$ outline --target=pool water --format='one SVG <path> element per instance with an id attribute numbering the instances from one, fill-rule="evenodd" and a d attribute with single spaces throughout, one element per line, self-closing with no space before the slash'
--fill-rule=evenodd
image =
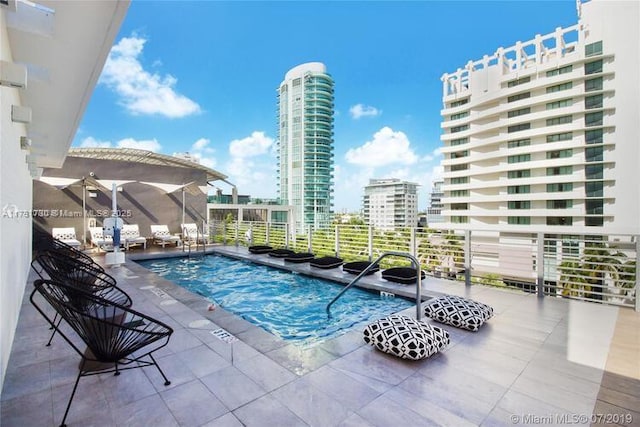
<path id="1" fill-rule="evenodd" d="M 287 341 L 309 346 L 340 335 L 357 326 L 410 307 L 414 304 L 400 297 L 390 298 L 352 287 L 331 306 L 331 318 L 327 317 L 326 306 L 344 287 L 333 282 L 218 255 L 208 255 L 197 259 L 181 258 L 141 261 L 139 263 L 159 275 L 193 292 L 203 296 L 214 303 Z"/>

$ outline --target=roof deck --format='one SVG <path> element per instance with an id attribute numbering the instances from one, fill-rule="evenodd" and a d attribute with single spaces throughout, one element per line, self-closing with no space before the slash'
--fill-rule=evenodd
<path id="1" fill-rule="evenodd" d="M 385 355 L 364 343 L 360 329 L 306 350 L 287 343 L 219 307 L 208 312 L 209 302 L 129 261 L 124 266 L 109 271 L 134 301 L 134 308 L 166 322 L 176 330 L 167 346 L 158 352 L 156 358 L 172 383 L 165 387 L 155 367 L 130 370 L 117 377 L 107 374 L 82 378 L 67 420 L 68 425 L 247 426 L 282 425 L 292 426 L 385 425 L 454 425 L 458 426 L 530 424 L 542 420 L 550 425 L 605 414 L 620 424 L 640 425 L 640 314 L 629 309 L 517 292 L 432 278 L 423 281 L 424 295 L 444 293 L 469 297 L 493 306 L 496 314 L 476 333 L 443 325 L 453 339 L 448 349 L 422 361 L 412 362 Z M 45 322 L 28 301 L 32 286 L 28 283 L 2 394 L 0 423 L 4 426 L 58 426 L 76 377 L 79 358 L 61 338 L 55 338 L 50 348 L 44 345 L 50 333 Z M 248 254 L 245 247 L 226 246 L 209 250 L 243 258 L 268 257 Z M 238 338 L 229 344 L 210 332 L 222 328 Z M 383 287 L 389 283 L 376 276 L 371 284 Z M 413 307 L 406 314 L 416 316 Z"/>

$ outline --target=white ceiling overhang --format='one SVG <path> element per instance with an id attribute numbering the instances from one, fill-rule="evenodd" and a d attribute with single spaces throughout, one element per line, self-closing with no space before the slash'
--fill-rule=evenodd
<path id="1" fill-rule="evenodd" d="M 38 167 L 61 167 L 67 153 L 129 6 L 129 0 L 61 1 L 42 0 L 37 3 L 18 1 L 16 11 L 6 11 L 9 40 L 13 61 L 27 67 L 27 87 L 20 90 L 22 105 L 32 109 L 32 121 L 27 126 L 27 136 L 32 140 L 32 149 Z"/>

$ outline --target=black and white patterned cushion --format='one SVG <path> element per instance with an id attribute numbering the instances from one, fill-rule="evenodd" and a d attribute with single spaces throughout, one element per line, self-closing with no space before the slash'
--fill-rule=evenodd
<path id="1" fill-rule="evenodd" d="M 450 344 L 449 333 L 443 329 L 409 317 L 400 315 L 392 315 L 376 321 L 366 326 L 363 337 L 365 342 L 372 345 L 381 351 L 405 359 L 418 360 L 428 357 Z"/>
<path id="2" fill-rule="evenodd" d="M 425 315 L 439 322 L 466 329 L 472 331 L 477 331 L 485 322 L 493 316 L 493 308 L 485 304 L 473 300 L 451 295 L 431 299 L 425 306 Z"/>

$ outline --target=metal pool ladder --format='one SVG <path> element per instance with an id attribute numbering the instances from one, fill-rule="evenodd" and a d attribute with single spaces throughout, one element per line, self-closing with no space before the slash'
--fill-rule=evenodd
<path id="1" fill-rule="evenodd" d="M 327 316 L 331 317 L 330 308 L 346 291 L 354 285 L 372 269 L 377 264 L 383 259 L 388 256 L 396 256 L 410 259 L 417 272 L 416 299 L 416 316 L 417 320 L 421 320 L 421 280 L 422 282 L 420 264 L 416 257 L 408 253 L 391 251 L 384 253 L 374 261 L 336 295 L 326 307 Z"/>

